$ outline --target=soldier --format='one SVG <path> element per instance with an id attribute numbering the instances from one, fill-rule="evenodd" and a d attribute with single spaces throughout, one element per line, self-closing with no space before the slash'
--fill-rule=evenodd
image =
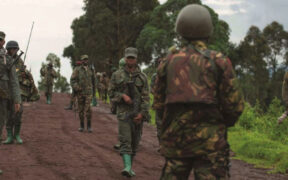
<path id="1" fill-rule="evenodd" d="M 93 86 L 93 78 L 94 74 L 88 66 L 88 55 L 82 55 L 81 58 L 81 66 L 79 66 L 75 67 L 70 80 L 70 83 L 73 89 L 77 96 L 79 113 L 80 123 L 80 125 L 79 132 L 83 132 L 84 128 L 84 114 L 86 115 L 87 125 L 87 129 L 90 134 L 92 132 L 91 123 L 92 114 L 90 105 L 92 100 Z"/>
<path id="2" fill-rule="evenodd" d="M 42 67 L 40 71 L 41 76 L 44 76 L 44 82 L 45 90 L 46 102 L 47 104 L 51 104 L 53 88 L 54 80 L 57 76 L 56 71 L 54 70 L 52 62 L 50 62 L 49 61 L 48 66 Z"/>
<path id="3" fill-rule="evenodd" d="M 243 110 L 243 100 L 242 96 L 236 87 L 236 77 L 231 63 L 229 59 L 218 52 L 207 49 L 206 43 L 212 33 L 213 27 L 209 11 L 203 6 L 194 4 L 184 7 L 178 15 L 176 22 L 176 31 L 188 43 L 177 53 L 168 55 L 165 61 L 160 64 L 157 71 L 157 77 L 155 86 L 154 109 L 165 112 L 161 115 L 162 120 L 161 141 L 161 153 L 165 158 L 166 161 L 162 172 L 161 179 L 165 180 L 178 179 L 187 180 L 192 169 L 196 180 L 205 179 L 214 180 L 229 179 L 229 145 L 227 141 L 227 128 L 234 125 Z"/>
<path id="4" fill-rule="evenodd" d="M 40 96 L 34 82 L 32 74 L 27 70 L 22 59 L 19 59 L 18 63 L 16 64 L 15 65 L 20 87 L 21 97 L 22 102 L 30 102 L 39 100 Z M 12 102 L 8 104 L 12 104 L 9 115 L 8 120 L 6 124 L 7 135 L 7 139 L 4 142 L 4 144 L 12 144 L 13 142 L 13 136 L 18 144 L 22 144 L 23 142 L 20 136 L 21 124 L 23 123 L 21 122 L 23 111 L 23 106 L 21 102 L 21 106 L 20 110 L 21 111 L 16 114 L 14 110 Z M 19 44 L 15 41 L 9 41 L 6 46 L 8 56 L 12 56 L 16 54 L 19 49 Z"/>
<path id="5" fill-rule="evenodd" d="M 103 72 L 101 77 L 100 78 L 100 82 L 101 96 L 100 96 L 102 100 L 105 104 L 107 101 L 107 97 L 109 82 L 109 78 L 106 73 L 107 72 Z"/>
<path id="6" fill-rule="evenodd" d="M 70 104 L 66 107 L 63 109 L 68 110 L 72 110 L 73 108 L 73 106 L 75 102 L 77 97 L 75 92 L 74 92 L 72 88 L 72 93 L 70 97 Z M 78 66 L 80 66 L 82 64 L 81 61 L 76 61 L 75 67 Z"/>
<path id="7" fill-rule="evenodd" d="M 282 87 L 282 98 L 284 102 L 285 107 L 285 111 L 278 119 L 278 124 L 282 124 L 285 119 L 287 118 L 288 114 L 288 72 L 286 72 L 284 76 Z"/>
<path id="8" fill-rule="evenodd" d="M 126 64 L 124 68 L 117 71 L 112 75 L 109 87 L 109 95 L 117 104 L 117 108 L 118 130 L 119 128 L 118 136 L 120 143 L 120 155 L 122 156 L 124 164 L 124 168 L 121 175 L 130 177 L 136 175 L 132 170 L 132 164 L 133 158 L 136 154 L 137 147 L 138 147 L 142 131 L 143 121 L 149 120 L 149 88 L 146 75 L 142 73 L 140 69 L 137 65 L 137 54 L 138 52 L 136 48 L 128 47 L 130 48 L 125 49 L 125 60 Z"/>
<path id="9" fill-rule="evenodd" d="M 1 139 L 3 124 L 7 121 L 8 113 L 8 100 L 13 101 L 14 105 L 15 112 L 18 113 L 20 110 L 20 105 L 21 101 L 19 85 L 18 80 L 16 73 L 15 66 L 11 67 L 12 63 L 12 57 L 7 55 L 8 54 L 3 54 L 3 46 L 5 43 L 5 33 L 1 32 L 0 33 L 0 50 L 1 48 L 0 55 L 0 124 L 1 128 L 0 130 L 1 132 L 0 137 Z M 0 174 L 2 174 L 2 172 L 0 169 Z"/>

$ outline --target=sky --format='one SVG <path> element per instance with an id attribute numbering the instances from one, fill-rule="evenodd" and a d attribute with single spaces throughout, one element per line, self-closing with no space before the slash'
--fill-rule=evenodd
<path id="1" fill-rule="evenodd" d="M 41 63 L 44 62 L 49 53 L 54 53 L 61 58 L 62 67 L 61 72 L 69 81 L 72 71 L 69 60 L 62 57 L 63 49 L 72 43 L 72 31 L 70 27 L 73 20 L 83 14 L 83 0 L 0 0 L 1 7 L 0 26 L 0 31 L 4 31 L 7 35 L 5 41 L 14 40 L 18 41 L 21 49 L 25 51 L 32 23 L 34 21 L 35 23 L 30 45 L 27 55 L 26 64 L 29 69 L 31 68 L 35 81 L 39 81 Z M 287 12 L 288 6 L 288 0 L 206 0 L 202 0 L 203 3 L 211 7 L 218 13 L 220 18 L 229 24 L 231 31 L 230 40 L 235 43 L 239 43 L 244 38 L 246 33 L 251 25 L 255 25 L 262 29 L 268 24 L 275 20 L 284 25 L 284 29 L 288 30 L 288 16 Z M 161 4 L 167 0 L 160 0 Z"/>

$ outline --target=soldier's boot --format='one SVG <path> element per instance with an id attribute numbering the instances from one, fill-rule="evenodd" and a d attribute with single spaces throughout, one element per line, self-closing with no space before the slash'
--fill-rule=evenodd
<path id="1" fill-rule="evenodd" d="M 123 154 L 122 156 L 124 165 L 124 168 L 121 173 L 123 176 L 130 177 L 134 176 L 131 170 L 131 165 L 132 161 L 131 159 L 131 155 L 127 154 Z"/>
<path id="2" fill-rule="evenodd" d="M 2 169 L 1 171 L 0 169 L 0 176 L 3 172 Z"/>
<path id="3" fill-rule="evenodd" d="M 48 97 L 47 104 L 51 104 L 51 96 L 49 94 Z"/>
<path id="4" fill-rule="evenodd" d="M 19 144 L 23 144 L 23 141 L 20 137 L 20 135 L 21 125 L 17 125 L 16 127 L 15 125 L 14 134 L 14 138 L 15 138 L 17 143 Z"/>
<path id="5" fill-rule="evenodd" d="M 71 101 L 69 105 L 70 106 L 68 106 L 63 109 L 68 110 L 72 110 L 73 108 L 73 102 Z"/>
<path id="6" fill-rule="evenodd" d="M 50 104 L 48 103 L 49 99 L 49 96 L 47 94 L 46 99 L 46 104 Z"/>
<path id="7" fill-rule="evenodd" d="M 13 142 L 13 133 L 12 129 L 8 128 L 10 129 L 7 129 L 7 139 L 2 143 L 5 144 L 12 144 Z"/>
<path id="8" fill-rule="evenodd" d="M 132 175 L 132 176 L 136 176 L 136 173 L 132 170 L 133 162 L 135 155 L 132 155 L 131 158 L 131 171 L 130 171 Z"/>
<path id="9" fill-rule="evenodd" d="M 91 120 L 87 120 L 87 129 L 89 133 L 92 133 L 91 122 Z"/>
<path id="10" fill-rule="evenodd" d="M 84 130 L 84 120 L 80 120 L 80 128 L 78 130 L 79 132 L 83 132 Z"/>
<path id="11" fill-rule="evenodd" d="M 93 97 L 92 102 L 92 106 L 95 106 L 93 107 L 97 106 L 97 101 L 96 97 Z"/>

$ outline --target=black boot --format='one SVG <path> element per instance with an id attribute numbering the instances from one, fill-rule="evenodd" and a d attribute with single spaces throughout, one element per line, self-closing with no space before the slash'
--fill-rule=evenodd
<path id="1" fill-rule="evenodd" d="M 87 129 L 89 133 L 92 133 L 91 122 L 91 120 L 87 120 Z"/>
<path id="2" fill-rule="evenodd" d="M 80 120 L 80 128 L 78 130 L 79 132 L 83 132 L 84 128 L 84 120 Z"/>

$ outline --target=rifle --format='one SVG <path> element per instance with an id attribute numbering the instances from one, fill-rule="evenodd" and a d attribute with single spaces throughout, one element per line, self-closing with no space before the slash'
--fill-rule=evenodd
<path id="1" fill-rule="evenodd" d="M 90 68 L 92 72 L 92 94 L 93 92 L 92 101 L 92 105 L 95 106 L 97 105 L 96 92 L 96 85 L 95 80 L 96 82 L 95 75 L 94 62 L 90 67 Z"/>
<path id="2" fill-rule="evenodd" d="M 26 49 L 25 53 L 26 51 L 24 58 L 24 65 L 25 63 L 26 58 L 28 51 L 28 50 L 30 43 L 32 33 L 34 25 L 34 21 L 33 21 L 30 33 L 27 45 Z"/>

